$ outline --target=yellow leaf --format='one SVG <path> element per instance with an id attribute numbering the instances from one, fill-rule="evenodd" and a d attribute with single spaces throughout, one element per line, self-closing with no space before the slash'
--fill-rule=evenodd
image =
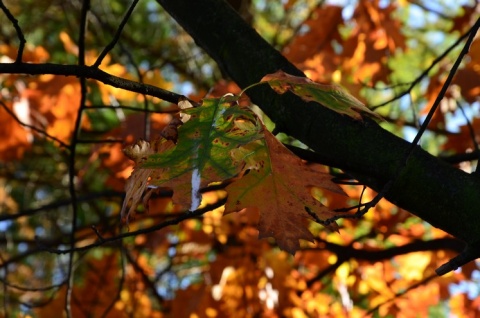
<path id="1" fill-rule="evenodd" d="M 403 277 L 408 280 L 420 280 L 423 278 L 426 267 L 430 264 L 432 252 L 415 252 L 395 257 L 395 261 L 400 265 L 398 270 L 400 274 Z"/>
<path id="2" fill-rule="evenodd" d="M 339 278 L 342 283 L 345 285 L 350 274 L 350 266 L 348 262 L 344 262 L 343 264 L 339 266 L 335 273 L 337 278 Z"/>

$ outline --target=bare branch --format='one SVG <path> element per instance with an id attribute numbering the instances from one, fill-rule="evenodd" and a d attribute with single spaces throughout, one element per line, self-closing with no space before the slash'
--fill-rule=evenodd
<path id="1" fill-rule="evenodd" d="M 422 72 L 419 76 L 412 81 L 406 90 L 390 99 L 377 105 L 372 106 L 368 107 L 372 110 L 379 108 L 388 104 L 410 93 L 416 85 L 417 85 L 425 78 L 429 75 L 430 71 L 464 40 L 469 37 L 469 35 L 477 32 L 475 26 L 471 26 L 473 27 L 461 36 L 449 47 L 441 54 L 433 60 L 429 67 Z"/>
<path id="2" fill-rule="evenodd" d="M 139 273 L 146 286 L 147 286 L 151 293 L 157 301 L 159 305 L 162 305 L 164 301 L 163 297 L 159 294 L 156 287 L 154 282 L 150 279 L 145 271 L 141 266 L 134 258 L 132 254 L 126 249 L 124 247 L 123 251 L 128 261 L 133 267 L 137 273 Z"/>
<path id="3" fill-rule="evenodd" d="M 450 84 L 464 57 L 468 52 L 472 42 L 480 26 L 480 17 L 471 29 L 467 32 L 468 36 L 467 40 L 462 50 L 456 60 L 443 86 L 435 100 L 435 101 L 420 128 L 410 146 L 402 161 L 402 165 L 398 169 L 396 175 L 385 184 L 384 186 L 372 200 L 364 205 L 364 207 L 352 215 L 339 215 L 322 222 L 324 224 L 328 224 L 340 218 L 360 218 L 368 212 L 370 208 L 374 207 L 391 189 L 407 165 L 409 159 L 413 153 L 418 143 L 426 129 L 445 94 Z"/>
<path id="4" fill-rule="evenodd" d="M 429 282 L 439 277 L 434 274 L 431 274 L 431 275 L 424 278 L 420 281 L 409 286 L 403 290 L 399 292 L 398 292 L 392 297 L 372 308 L 367 312 L 365 316 L 368 316 L 372 314 L 380 308 L 380 307 L 393 301 L 401 296 L 405 295 L 407 293 L 412 290 L 425 285 Z"/>
<path id="5" fill-rule="evenodd" d="M 128 10 L 117 29 L 116 33 L 114 37 L 110 43 L 106 46 L 97 59 L 93 65 L 93 67 L 97 67 L 98 68 L 105 57 L 108 53 L 108 52 L 112 50 L 118 41 L 123 30 L 123 29 L 131 15 L 133 11 L 139 0 L 134 0 Z"/>
<path id="6" fill-rule="evenodd" d="M 49 63 L 36 64 L 30 63 L 0 63 L 0 73 L 7 74 L 19 74 L 38 75 L 47 74 L 68 76 L 83 77 L 89 79 L 93 79 L 108 85 L 126 90 L 159 98 L 166 101 L 176 104 L 181 97 L 186 98 L 182 95 L 178 94 L 147 84 L 143 84 L 118 77 L 107 73 L 95 67 L 82 65 L 65 65 Z M 198 104 L 193 101 L 188 100 L 194 104 Z"/>
<path id="7" fill-rule="evenodd" d="M 14 220 L 26 216 L 31 216 L 41 212 L 59 208 L 65 206 L 72 204 L 72 199 L 71 198 L 63 200 L 60 200 L 47 204 L 41 206 L 37 208 L 27 209 L 18 212 L 14 214 L 4 214 L 0 215 L 0 222 L 10 220 Z M 124 198 L 124 193 L 116 191 L 108 190 L 100 192 L 91 192 L 82 196 L 77 196 L 76 201 L 78 203 L 83 202 L 87 202 L 101 198 L 110 197 Z"/>
<path id="8" fill-rule="evenodd" d="M 19 39 L 19 46 L 17 56 L 15 62 L 16 63 L 21 63 L 22 61 L 23 53 L 26 42 L 26 40 L 16 18 L 15 18 L 4 4 L 3 1 L 0 1 L 0 7 L 7 17 L 12 23 L 16 31 L 18 39 Z"/>
<path id="9" fill-rule="evenodd" d="M 125 238 L 136 236 L 141 234 L 145 234 L 154 232 L 169 226 L 178 224 L 183 221 L 189 219 L 195 218 L 200 216 L 216 208 L 222 206 L 226 202 L 226 198 L 221 200 L 220 200 L 214 204 L 208 205 L 203 208 L 192 211 L 194 212 L 186 211 L 179 216 L 170 220 L 157 224 L 153 226 L 135 231 L 122 233 L 122 234 L 112 237 L 104 238 L 103 241 L 98 241 L 94 243 L 80 247 L 71 248 L 67 249 L 54 249 L 44 246 L 40 246 L 41 250 L 47 251 L 51 253 L 58 254 L 66 254 L 74 252 L 85 251 L 97 247 L 121 240 Z"/>
<path id="10" fill-rule="evenodd" d="M 2 101 L 0 101 L 0 104 L 9 115 L 18 123 L 22 126 L 26 127 L 58 143 L 61 147 L 69 149 L 69 145 L 65 143 L 59 139 L 49 134 L 44 130 L 32 125 L 22 122 L 13 111 L 8 108 L 6 104 Z"/>
<path id="11" fill-rule="evenodd" d="M 70 147 L 70 152 L 68 166 L 69 191 L 72 202 L 72 219 L 70 235 L 70 245 L 73 250 L 76 242 L 75 237 L 77 229 L 77 219 L 78 213 L 77 196 L 75 186 L 75 182 L 76 172 L 75 168 L 76 152 L 78 141 L 78 136 L 82 120 L 82 113 L 86 106 L 87 92 L 86 79 L 82 75 L 80 78 L 81 93 L 80 104 L 78 109 L 72 136 Z M 84 0 L 82 5 L 80 22 L 79 41 L 79 49 L 78 66 L 85 66 L 85 34 L 87 27 L 87 15 L 90 8 L 90 0 Z M 67 277 L 67 288 L 65 300 L 65 310 L 67 318 L 72 317 L 71 306 L 73 288 L 74 272 L 73 266 L 75 253 L 73 251 L 69 254 Z"/>
<path id="12" fill-rule="evenodd" d="M 477 141 L 476 140 L 476 134 L 475 130 L 464 109 L 459 101 L 457 99 L 456 103 L 466 121 L 471 140 L 474 146 L 473 153 L 475 153 L 479 154 L 479 145 Z M 477 162 L 477 166 L 473 173 L 478 176 L 480 176 L 480 171 L 478 163 Z M 480 164 L 480 155 L 475 158 Z"/>

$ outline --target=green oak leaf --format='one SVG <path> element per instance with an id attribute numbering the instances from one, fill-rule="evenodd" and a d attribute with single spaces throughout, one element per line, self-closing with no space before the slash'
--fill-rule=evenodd
<path id="1" fill-rule="evenodd" d="M 173 203 L 194 210 L 200 205 L 201 200 L 200 189 L 214 182 L 220 182 L 233 177 L 240 173 L 243 167 L 241 162 L 232 160 L 231 151 L 254 140 L 262 138 L 262 126 L 257 116 L 246 107 L 239 106 L 236 101 L 239 97 L 227 95 L 221 98 L 205 99 L 200 107 L 185 108 L 180 111 L 189 119 L 178 128 L 178 142 L 164 151 L 148 155 L 146 159 L 139 164 L 140 169 L 151 169 L 149 187 L 165 187 L 170 188 L 174 191 Z"/>

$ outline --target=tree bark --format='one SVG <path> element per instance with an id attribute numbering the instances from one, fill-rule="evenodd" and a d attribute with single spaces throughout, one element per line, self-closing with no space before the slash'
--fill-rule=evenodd
<path id="1" fill-rule="evenodd" d="M 278 129 L 300 140 L 321 156 L 325 163 L 345 170 L 351 173 L 360 181 L 379 192 L 389 180 L 396 180 L 385 196 L 389 201 L 407 210 L 433 225 L 468 243 L 479 242 L 480 224 L 480 179 L 466 173 L 449 165 L 417 147 L 406 162 L 406 154 L 411 147 L 410 143 L 390 133 L 371 120 L 357 121 L 329 110 L 315 103 L 306 103 L 291 94 L 278 95 L 265 84 L 254 88 L 247 92 L 252 101 L 260 107 L 276 124 Z M 290 74 L 302 76 L 305 75 L 265 41 L 223 0 L 157 0 L 164 8 L 220 66 L 222 70 L 242 88 L 257 82 L 265 75 L 281 69 Z"/>

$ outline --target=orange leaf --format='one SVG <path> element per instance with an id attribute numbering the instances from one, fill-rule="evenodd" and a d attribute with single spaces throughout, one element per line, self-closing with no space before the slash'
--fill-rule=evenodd
<path id="1" fill-rule="evenodd" d="M 330 53 L 334 52 L 332 42 L 335 40 L 341 43 L 341 37 L 337 27 L 343 23 L 342 12 L 343 8 L 339 6 L 328 5 L 324 6 L 319 6 L 311 16 L 304 24 L 309 27 L 306 33 L 296 36 L 293 40 L 284 50 L 285 55 L 292 63 L 301 63 L 310 58 L 323 51 L 326 51 Z"/>
<path id="2" fill-rule="evenodd" d="M 28 123 L 30 116 L 28 104 L 23 98 L 18 101 L 13 103 L 6 103 L 0 106 L 0 134 L 3 138 L 0 144 L 0 160 L 7 161 L 13 161 L 22 158 L 25 151 L 30 148 L 30 144 L 32 140 L 30 132 L 15 121 L 11 114 L 13 114 L 19 119 Z"/>
<path id="3" fill-rule="evenodd" d="M 260 213 L 260 220 L 258 226 L 260 238 L 269 237 L 274 237 L 281 248 L 293 254 L 299 247 L 299 239 L 312 241 L 314 237 L 309 231 L 305 222 L 313 217 L 307 212 L 306 207 L 323 221 L 336 215 L 313 197 L 310 191 L 310 187 L 317 186 L 339 193 L 344 193 L 331 179 L 330 175 L 319 170 L 317 165 L 308 165 L 285 148 L 272 134 L 265 130 L 265 140 L 263 145 L 261 141 L 254 142 L 233 151 L 233 157 L 246 162 L 246 169 L 251 169 L 247 174 L 227 187 L 228 197 L 225 208 L 225 213 L 237 211 L 251 207 L 259 209 Z M 328 229 L 334 230 L 338 229 L 336 223 L 332 223 Z"/>
<path id="4" fill-rule="evenodd" d="M 479 79 L 480 75 L 480 40 L 476 39 L 471 46 L 468 54 L 470 58 L 469 62 L 465 64 L 465 68 L 459 70 L 457 73 L 453 82 L 461 87 L 462 95 L 468 103 L 473 103 L 478 100 L 478 96 L 480 95 L 480 83 Z"/>
<path id="5" fill-rule="evenodd" d="M 80 85 L 77 79 L 70 77 L 63 77 L 51 75 L 41 75 L 35 80 L 29 83 L 28 87 L 21 93 L 23 98 L 28 98 L 30 109 L 36 112 L 41 120 L 47 122 L 46 132 L 66 143 L 68 143 L 72 133 L 78 113 L 81 95 Z M 88 119 L 85 115 L 82 119 L 82 126 L 87 128 L 89 124 Z"/>

